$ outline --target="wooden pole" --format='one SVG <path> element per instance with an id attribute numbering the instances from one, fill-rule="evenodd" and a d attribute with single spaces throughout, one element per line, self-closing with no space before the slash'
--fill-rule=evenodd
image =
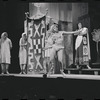
<path id="1" fill-rule="evenodd" d="M 26 48 L 27 52 L 27 56 L 26 65 L 26 75 L 28 72 L 28 18 L 27 20 L 28 16 L 27 14 L 29 13 L 25 13 L 26 17 L 25 15 L 26 22 L 27 32 L 27 47 Z"/>

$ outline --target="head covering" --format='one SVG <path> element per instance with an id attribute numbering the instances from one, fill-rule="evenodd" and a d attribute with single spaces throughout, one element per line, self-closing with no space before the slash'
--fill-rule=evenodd
<path id="1" fill-rule="evenodd" d="M 22 32 L 22 37 L 27 34 L 23 33 Z"/>
<path id="2" fill-rule="evenodd" d="M 6 38 L 5 39 L 5 35 L 7 38 L 8 36 L 7 32 L 3 32 L 1 35 L 1 42 L 4 42 Z"/>
<path id="3" fill-rule="evenodd" d="M 1 39 L 4 35 L 4 31 L 1 35 Z"/>
<path id="4" fill-rule="evenodd" d="M 1 38 L 6 35 L 8 38 L 8 36 L 7 32 L 3 32 L 1 35 Z"/>
<path id="5" fill-rule="evenodd" d="M 22 41 L 27 41 L 27 36 L 25 33 L 22 33 L 22 38 L 21 36 Z M 26 37 L 24 37 L 25 35 Z"/>

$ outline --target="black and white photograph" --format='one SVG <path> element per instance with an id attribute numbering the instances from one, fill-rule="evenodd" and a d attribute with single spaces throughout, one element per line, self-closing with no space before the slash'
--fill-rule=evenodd
<path id="1" fill-rule="evenodd" d="M 81 1 L 72 2 L 74 1 L 68 2 L 43 2 L 29 1 L 31 2 L 24 1 L 16 2 L 8 0 L 5 1 L 1 0 L 0 3 L 0 100 L 59 100 L 100 100 L 100 2 L 98 1 L 87 2 Z"/>

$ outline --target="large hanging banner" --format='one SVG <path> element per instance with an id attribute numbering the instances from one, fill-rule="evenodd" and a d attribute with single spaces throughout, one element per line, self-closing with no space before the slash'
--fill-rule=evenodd
<path id="1" fill-rule="evenodd" d="M 45 44 L 44 43 L 45 36 L 46 32 L 46 18 L 44 15 L 42 18 L 38 19 L 30 20 L 32 21 L 28 23 L 28 46 L 29 44 L 28 49 L 28 64 L 27 62 L 28 66 L 28 70 L 27 68 L 28 73 L 31 72 L 37 72 L 37 73 L 43 70 L 44 69 L 43 66 L 44 53 L 43 49 Z"/>

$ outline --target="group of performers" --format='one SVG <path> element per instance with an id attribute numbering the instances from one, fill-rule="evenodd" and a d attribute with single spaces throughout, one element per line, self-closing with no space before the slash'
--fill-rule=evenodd
<path id="1" fill-rule="evenodd" d="M 0 56 L 1 70 L 2 70 L 1 74 L 9 74 L 8 69 L 9 68 L 9 64 L 11 64 L 11 56 L 10 52 L 11 54 L 12 43 L 10 39 L 9 40 L 7 32 L 3 32 L 1 35 L 0 44 Z M 19 42 L 20 49 L 19 50 L 19 59 L 21 71 L 20 75 L 21 74 L 25 74 L 26 61 L 27 57 L 26 47 L 27 45 L 27 35 L 24 33 L 23 33 L 21 38 Z"/>
<path id="2" fill-rule="evenodd" d="M 90 49 L 89 42 L 88 29 L 86 27 L 82 27 L 82 24 L 80 23 L 78 23 L 78 27 L 79 29 L 75 31 L 70 32 L 66 31 L 68 32 L 64 31 L 58 31 L 58 24 L 56 24 L 54 23 L 51 27 L 46 38 L 45 53 L 45 57 L 47 57 L 48 59 L 49 56 L 49 63 L 47 58 L 47 61 L 46 60 L 45 64 L 45 68 L 46 68 L 46 62 L 49 66 L 51 62 L 51 66 L 52 66 L 48 73 L 48 75 L 54 66 L 54 62 L 53 62 L 56 55 L 58 57 L 58 61 L 61 62 L 62 65 L 60 69 L 60 71 L 63 75 L 63 61 L 64 61 L 63 57 L 64 55 L 63 56 L 64 52 L 63 54 L 64 49 L 64 45 L 63 34 L 67 34 L 71 35 L 72 34 L 77 35 L 77 36 L 75 44 L 75 52 L 76 50 L 75 57 L 75 64 L 78 69 L 82 68 L 79 66 L 83 64 L 85 64 L 86 65 L 88 69 L 90 69 L 89 65 L 90 55 Z"/>
<path id="3" fill-rule="evenodd" d="M 44 62 L 44 67 L 46 70 L 46 64 L 51 65 L 51 67 L 49 71 L 48 72 L 46 71 L 49 75 L 51 70 L 54 66 L 54 62 L 53 62 L 55 58 L 56 55 L 58 57 L 58 61 L 60 62 L 62 66 L 60 68 L 60 72 L 63 73 L 63 55 L 64 47 L 63 34 L 67 34 L 71 35 L 72 34 L 77 35 L 75 46 L 75 52 L 76 50 L 75 57 L 75 63 L 78 69 L 80 64 L 86 64 L 89 69 L 90 67 L 89 68 L 90 53 L 89 40 L 88 33 L 88 29 L 85 27 L 82 28 L 82 24 L 80 22 L 78 25 L 79 29 L 75 31 L 69 31 L 71 32 L 65 31 L 58 31 L 58 24 L 54 23 L 50 28 L 48 32 L 47 33 L 45 41 L 45 49 L 44 47 L 45 53 L 45 58 L 47 58 L 45 61 L 44 59 L 45 64 Z M 7 73 L 5 74 L 9 74 L 8 70 L 10 62 L 11 55 L 10 54 L 10 50 L 12 47 L 12 43 L 10 39 L 9 40 L 7 32 L 3 32 L 1 36 L 0 43 L 0 54 L 2 74 Z M 22 36 L 19 41 L 19 47 L 20 45 L 19 52 L 19 57 L 20 67 L 21 71 L 20 74 L 25 74 L 25 70 L 27 62 L 27 36 L 24 32 L 22 35 Z M 49 61 L 48 59 L 49 58 Z"/>

